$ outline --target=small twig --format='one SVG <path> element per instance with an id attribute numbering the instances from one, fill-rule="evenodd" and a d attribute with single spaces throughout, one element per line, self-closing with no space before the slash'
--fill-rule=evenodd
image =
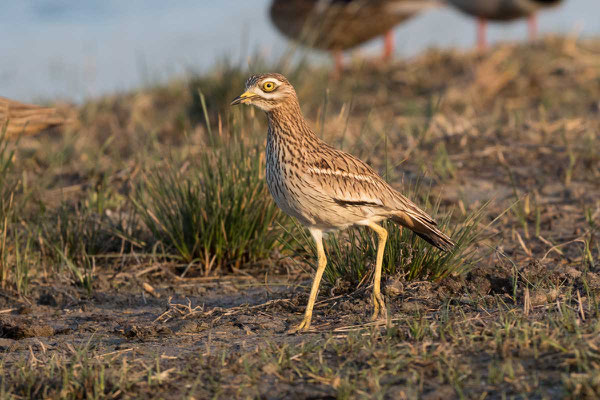
<path id="1" fill-rule="evenodd" d="M 585 243 L 583 239 L 584 236 L 581 236 L 577 238 L 570 241 L 565 242 L 560 244 L 555 245 L 547 251 L 540 261 L 542 261 L 546 259 L 546 257 L 551 253 L 549 252 L 555 251 L 560 247 L 565 246 L 565 245 L 577 242 Z"/>
<path id="2" fill-rule="evenodd" d="M 585 313 L 583 307 L 582 301 L 579 290 L 577 290 L 577 295 L 579 310 L 579 312 L 581 316 L 582 321 L 585 321 Z"/>
<path id="3" fill-rule="evenodd" d="M 557 296 L 556 303 L 557 309 L 562 319 L 563 317 L 564 319 L 564 317 L 561 306 L 560 305 L 560 301 L 558 297 Z"/>
<path id="4" fill-rule="evenodd" d="M 31 366 L 35 367 L 39 361 L 35 356 L 31 345 L 30 344 L 29 349 L 30 357 L 29 362 Z"/>
<path id="5" fill-rule="evenodd" d="M 268 282 L 268 270 L 265 272 L 264 281 L 265 288 L 268 293 L 272 295 L 273 293 L 273 292 L 270 288 Z"/>
<path id="6" fill-rule="evenodd" d="M 548 240 L 543 237 L 540 235 L 537 237 L 545 244 L 551 247 L 552 247 L 556 246 Z M 553 250 L 556 251 L 559 255 L 563 255 L 564 253 L 559 249 L 557 248 Z"/>
<path id="7" fill-rule="evenodd" d="M 531 307 L 531 303 L 529 289 L 527 286 L 524 291 L 524 302 L 523 306 L 524 310 L 524 315 L 527 316 L 528 316 L 532 308 Z"/>
<path id="8" fill-rule="evenodd" d="M 148 283 L 147 282 L 143 282 L 142 286 L 145 292 L 149 293 L 151 295 L 156 298 L 160 298 L 160 294 Z"/>
<path id="9" fill-rule="evenodd" d="M 43 353 L 46 354 L 46 347 L 37 337 L 36 340 L 41 348 Z"/>
<path id="10" fill-rule="evenodd" d="M 521 236 L 518 231 L 515 231 L 518 241 L 525 252 L 529 257 L 532 257 L 532 253 L 530 249 L 526 246 Z"/>
<path id="11" fill-rule="evenodd" d="M 112 355 L 117 354 L 121 354 L 133 351 L 133 348 L 130 348 L 126 349 L 118 350 L 100 355 L 97 355 L 96 358 L 101 358 Z"/>
<path id="12" fill-rule="evenodd" d="M 135 277 L 139 277 L 147 273 L 152 272 L 161 268 L 157 265 L 153 265 L 151 266 L 146 268 L 134 274 Z"/>

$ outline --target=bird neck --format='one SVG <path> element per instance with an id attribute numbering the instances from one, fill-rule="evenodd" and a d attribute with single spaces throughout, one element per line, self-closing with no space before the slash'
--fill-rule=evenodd
<path id="1" fill-rule="evenodd" d="M 316 136 L 304 118 L 299 105 L 297 101 L 289 101 L 284 104 L 267 112 L 269 131 L 269 135 L 275 135 L 283 139 L 288 139 L 297 140 L 308 137 L 316 137 Z"/>

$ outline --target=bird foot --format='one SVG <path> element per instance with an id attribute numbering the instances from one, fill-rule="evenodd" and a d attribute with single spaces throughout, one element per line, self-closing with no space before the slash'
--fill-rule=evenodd
<path id="1" fill-rule="evenodd" d="M 387 319 L 387 311 L 384 300 L 383 301 L 383 296 L 379 293 L 375 294 L 374 292 L 373 297 L 374 311 L 371 317 L 371 321 L 375 321 L 379 319 L 379 318 L 383 319 Z"/>
<path id="2" fill-rule="evenodd" d="M 312 317 L 310 314 L 309 316 L 305 316 L 301 323 L 297 326 L 294 328 L 289 329 L 287 332 L 289 334 L 296 334 L 302 332 L 306 332 L 309 330 L 311 322 Z"/>

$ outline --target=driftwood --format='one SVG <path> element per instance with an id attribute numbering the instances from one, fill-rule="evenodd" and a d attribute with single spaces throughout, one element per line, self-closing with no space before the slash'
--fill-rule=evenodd
<path id="1" fill-rule="evenodd" d="M 35 105 L 18 102 L 4 97 L 0 97 L 0 133 L 5 132 L 6 137 L 13 139 L 23 135 L 33 135 L 46 129 L 64 125 L 73 121 L 54 107 L 43 107 Z"/>

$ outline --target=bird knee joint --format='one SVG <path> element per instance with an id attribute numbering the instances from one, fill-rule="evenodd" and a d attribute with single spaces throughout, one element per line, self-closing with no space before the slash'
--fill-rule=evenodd
<path id="1" fill-rule="evenodd" d="M 325 257 L 321 257 L 323 258 L 319 259 L 319 263 L 318 261 L 319 267 L 323 267 L 326 266 L 327 262 L 327 259 Z"/>

